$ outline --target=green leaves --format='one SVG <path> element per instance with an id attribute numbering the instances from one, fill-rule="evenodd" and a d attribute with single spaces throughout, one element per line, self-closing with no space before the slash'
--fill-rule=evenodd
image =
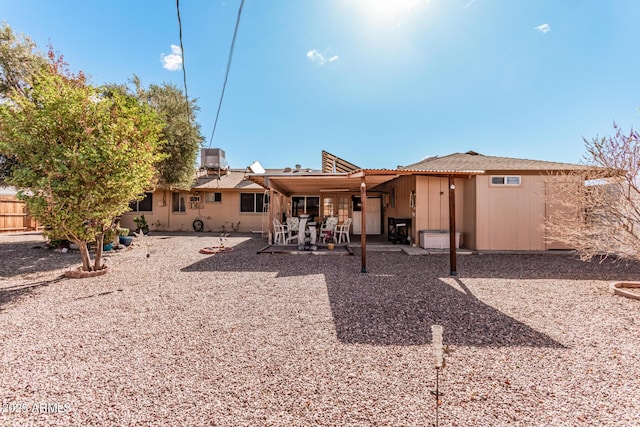
<path id="1" fill-rule="evenodd" d="M 9 182 L 17 187 L 30 190 L 22 195 L 34 216 L 52 228 L 56 236 L 78 242 L 98 241 L 105 229 L 111 226 L 113 218 L 128 210 L 128 202 L 153 185 L 156 172 L 154 165 L 164 157 L 158 150 L 164 124 L 161 118 L 154 110 L 128 95 L 80 84 L 77 80 L 51 72 L 40 72 L 29 89 L 23 93 L 16 91 L 9 94 L 9 102 L 0 104 L 0 151 L 15 157 L 17 163 Z"/>

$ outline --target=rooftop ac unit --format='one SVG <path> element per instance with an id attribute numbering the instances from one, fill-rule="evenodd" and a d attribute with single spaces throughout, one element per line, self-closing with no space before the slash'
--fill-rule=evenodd
<path id="1" fill-rule="evenodd" d="M 223 170 L 228 168 L 228 164 L 225 158 L 225 151 L 219 148 L 209 149 L 202 148 L 201 151 L 201 168 L 208 169 L 223 169 Z"/>

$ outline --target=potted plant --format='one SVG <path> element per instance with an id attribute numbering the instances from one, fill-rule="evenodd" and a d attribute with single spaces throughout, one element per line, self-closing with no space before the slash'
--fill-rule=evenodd
<path id="1" fill-rule="evenodd" d="M 104 232 L 103 243 L 103 251 L 109 251 L 113 249 L 113 243 L 115 238 L 117 234 L 117 232 L 115 228 L 111 228 Z"/>
<path id="2" fill-rule="evenodd" d="M 334 250 L 335 246 L 335 241 L 334 234 L 332 231 L 328 231 L 330 232 L 327 232 L 326 240 L 327 244 L 327 249 L 330 250 Z"/>
<path id="3" fill-rule="evenodd" d="M 133 220 L 137 227 L 136 230 L 137 233 L 141 233 L 145 235 L 147 235 L 149 231 L 149 226 L 145 218 L 144 214 L 143 214 L 138 217 L 134 217 Z"/>
<path id="4" fill-rule="evenodd" d="M 133 240 L 133 236 L 129 236 L 130 231 L 128 228 L 118 227 L 117 232 L 118 230 L 119 238 L 119 243 L 125 246 L 129 246 L 132 242 Z"/>

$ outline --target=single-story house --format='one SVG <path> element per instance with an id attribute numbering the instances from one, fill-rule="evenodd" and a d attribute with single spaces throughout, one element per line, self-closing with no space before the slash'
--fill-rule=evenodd
<path id="1" fill-rule="evenodd" d="M 554 211 L 549 192 L 553 191 L 549 181 L 556 179 L 566 179 L 568 172 L 586 170 L 586 166 L 566 163 L 488 156 L 470 151 L 439 157 L 430 157 L 400 169 L 416 172 L 411 175 L 405 175 L 385 185 L 385 192 L 400 194 L 415 194 L 414 200 L 408 204 L 406 200 L 387 210 L 388 216 L 408 216 L 415 219 L 412 236 L 418 240 L 420 230 L 445 230 L 449 229 L 448 210 L 448 179 L 441 177 L 422 174 L 431 172 L 443 174 L 468 171 L 468 177 L 455 177 L 455 218 L 456 230 L 461 233 L 463 247 L 475 250 L 536 250 L 567 249 L 560 243 L 547 240 L 544 227 L 545 218 Z"/>
<path id="2" fill-rule="evenodd" d="M 177 191 L 161 188 L 146 194 L 143 200 L 130 204 L 133 210 L 123 215 L 121 222 L 123 226 L 134 229 L 133 218 L 143 213 L 152 230 L 175 231 L 224 231 L 259 232 L 266 236 L 272 231 L 272 221 L 306 213 L 316 220 L 335 215 L 340 222 L 353 218 L 351 233 L 358 235 L 365 229 L 367 235 L 384 236 L 395 242 L 427 247 L 433 244 L 448 244 L 447 239 L 430 240 L 429 235 L 442 236 L 454 225 L 460 246 L 474 250 L 536 250 L 565 249 L 561 243 L 546 241 L 544 220 L 554 209 L 546 197 L 550 189 L 548 182 L 571 171 L 587 169 L 582 165 L 481 155 L 472 151 L 425 159 L 410 165 L 393 169 L 364 169 L 327 152 L 322 151 L 322 170 L 315 170 L 297 165 L 293 168 L 265 169 L 257 162 L 247 168 L 235 169 L 228 167 L 222 149 L 202 149 L 201 165 L 190 191 Z M 364 223 L 361 216 L 363 201 L 366 207 Z M 455 216 L 449 215 L 451 205 Z"/>
<path id="3" fill-rule="evenodd" d="M 201 149 L 201 164 L 190 190 L 176 190 L 160 187 L 151 192 L 145 193 L 143 200 L 130 203 L 131 212 L 123 213 L 120 224 L 135 231 L 136 226 L 133 219 L 143 214 L 151 230 L 172 231 L 239 231 L 243 232 L 260 231 L 267 225 L 263 223 L 267 206 L 265 202 L 265 188 L 247 179 L 248 174 L 254 172 L 251 168 L 235 169 L 228 166 L 223 149 Z M 265 172 L 257 162 L 252 166 L 259 172 Z"/>
<path id="4" fill-rule="evenodd" d="M 360 234 L 362 226 L 360 207 L 366 197 L 366 220 L 365 227 L 367 235 L 385 235 L 395 242 L 426 246 L 441 239 L 429 241 L 428 236 L 447 233 L 453 223 L 461 246 L 474 250 L 535 250 L 566 249 L 561 243 L 547 241 L 544 229 L 545 218 L 553 209 L 546 196 L 551 187 L 546 183 L 571 171 L 586 169 L 585 165 L 487 156 L 470 151 L 439 157 L 431 157 L 410 165 L 393 169 L 363 169 L 323 151 L 323 171 L 296 175 L 269 172 L 248 175 L 250 179 L 268 190 L 271 200 L 269 219 L 299 214 L 301 202 L 312 217 L 338 216 L 340 222 L 349 217 L 353 218 L 353 234 Z M 454 206 L 455 216 L 449 216 L 450 206 Z M 454 204 L 450 200 L 450 194 L 454 195 Z"/>

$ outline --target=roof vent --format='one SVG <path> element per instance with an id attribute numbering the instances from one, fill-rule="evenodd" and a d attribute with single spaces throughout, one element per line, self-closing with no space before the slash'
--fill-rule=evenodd
<path id="1" fill-rule="evenodd" d="M 476 156 L 478 155 L 482 155 L 481 154 L 474 151 L 469 151 L 464 154 Z"/>
<path id="2" fill-rule="evenodd" d="M 283 172 L 288 173 L 289 173 L 293 170 L 289 167 L 285 167 L 283 171 Z"/>

